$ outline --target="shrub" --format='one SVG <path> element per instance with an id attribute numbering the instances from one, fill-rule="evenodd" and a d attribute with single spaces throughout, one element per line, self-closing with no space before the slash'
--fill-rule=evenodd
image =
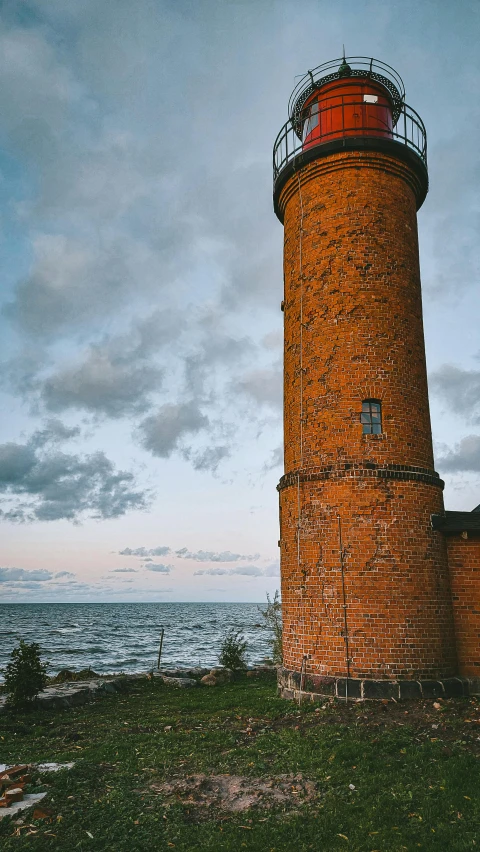
<path id="1" fill-rule="evenodd" d="M 232 628 L 227 633 L 223 639 L 219 656 L 219 661 L 221 665 L 232 670 L 239 669 L 245 669 L 247 665 L 245 657 L 247 646 L 247 642 L 240 631 L 236 631 Z"/>
<path id="2" fill-rule="evenodd" d="M 259 609 L 266 622 L 271 634 L 269 641 L 270 646 L 272 649 L 272 659 L 275 664 L 282 664 L 283 660 L 282 627 L 282 611 L 279 591 L 277 589 L 272 600 L 267 592 L 267 606 L 265 610 Z"/>
<path id="3" fill-rule="evenodd" d="M 7 702 L 12 708 L 19 709 L 27 707 L 45 686 L 47 682 L 47 664 L 42 662 L 40 658 L 40 646 L 36 643 L 29 644 L 21 640 L 19 646 L 13 650 L 5 670 L 5 688 L 8 694 Z"/>
<path id="4" fill-rule="evenodd" d="M 48 684 L 59 684 L 92 679 L 101 677 L 102 676 L 90 668 L 75 671 L 67 669 L 62 669 L 53 677 L 48 678 Z"/>

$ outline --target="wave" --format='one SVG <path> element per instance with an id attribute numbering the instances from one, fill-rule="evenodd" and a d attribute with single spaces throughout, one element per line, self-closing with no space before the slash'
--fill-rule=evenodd
<path id="1" fill-rule="evenodd" d="M 76 625 L 77 626 L 66 626 L 58 628 L 59 632 L 72 633 L 82 631 L 84 628 L 80 626 Z"/>
<path id="2" fill-rule="evenodd" d="M 268 633 L 259 626 L 258 604 L 192 604 L 143 603 L 139 604 L 68 604 L 69 621 L 65 617 L 67 606 L 54 604 L 23 605 L 1 608 L 2 622 L 0 649 L 0 669 L 7 662 L 11 652 L 21 638 L 29 642 L 39 642 L 43 658 L 49 662 L 49 672 L 74 665 L 76 669 L 92 667 L 102 672 L 146 670 L 155 662 L 158 653 L 160 630 L 165 630 L 162 654 L 162 663 L 169 666 L 201 664 L 207 666 L 217 664 L 221 641 L 226 628 L 231 626 L 242 631 L 248 641 L 247 658 L 251 662 L 269 654 Z"/>
<path id="3" fill-rule="evenodd" d="M 61 654 L 73 655 L 78 654 L 82 655 L 85 653 L 85 649 L 81 648 L 82 649 L 76 648 L 62 648 L 47 650 L 44 653 L 52 655 L 56 650 Z"/>

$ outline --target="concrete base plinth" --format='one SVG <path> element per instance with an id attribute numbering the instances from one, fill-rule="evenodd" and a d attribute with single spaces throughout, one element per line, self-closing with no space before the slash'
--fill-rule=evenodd
<path id="1" fill-rule="evenodd" d="M 479 680 L 456 677 L 434 680 L 415 680 L 411 679 L 385 680 L 346 678 L 316 675 L 308 673 L 303 675 L 299 672 L 278 668 L 278 685 L 281 697 L 292 700 L 318 701 L 333 697 L 339 699 L 356 701 L 392 699 L 396 700 L 448 698 L 467 696 L 480 693 L 480 684 Z"/>

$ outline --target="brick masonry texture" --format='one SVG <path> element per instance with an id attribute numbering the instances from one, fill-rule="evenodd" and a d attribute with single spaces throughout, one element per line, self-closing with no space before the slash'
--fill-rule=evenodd
<path id="1" fill-rule="evenodd" d="M 292 175 L 282 188 L 277 203 L 284 219 L 284 316 L 285 320 L 284 395 L 285 474 L 280 483 L 280 526 L 285 668 L 298 671 L 306 654 L 308 674 L 341 677 L 347 674 L 343 585 L 345 594 L 351 678 L 445 678 L 458 674 L 445 537 L 431 528 L 430 514 L 443 512 L 442 482 L 434 470 L 424 345 L 416 214 L 417 183 L 412 168 L 391 156 L 373 150 L 331 154 L 308 164 Z M 362 399 L 381 400 L 383 427 L 381 435 L 363 435 L 360 417 Z M 343 541 L 344 583 L 341 570 L 339 516 Z"/>
<path id="2" fill-rule="evenodd" d="M 447 541 L 448 557 L 451 579 L 451 583 L 459 667 L 459 673 L 465 677 L 480 678 L 480 537 L 468 534 L 468 538 L 464 538 L 460 535 L 448 536 Z"/>

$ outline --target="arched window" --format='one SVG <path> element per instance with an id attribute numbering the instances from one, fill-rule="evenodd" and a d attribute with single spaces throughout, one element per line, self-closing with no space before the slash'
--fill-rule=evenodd
<path id="1" fill-rule="evenodd" d="M 381 402 L 378 400 L 371 399 L 362 401 L 362 410 L 360 418 L 363 430 L 363 434 L 380 434 L 382 431 L 382 423 Z"/>

